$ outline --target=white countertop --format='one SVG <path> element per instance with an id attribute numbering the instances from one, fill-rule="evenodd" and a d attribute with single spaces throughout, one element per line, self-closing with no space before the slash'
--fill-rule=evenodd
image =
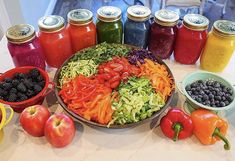
<path id="1" fill-rule="evenodd" d="M 19 115 L 15 114 L 14 118 L 8 126 L 4 128 L 4 138 L 0 146 L 0 161 L 67 161 L 154 161 L 158 160 L 165 161 L 215 161 L 235 161 L 235 107 L 221 114 L 229 121 L 229 130 L 227 136 L 230 141 L 232 147 L 230 151 L 225 151 L 223 148 L 223 142 L 218 142 L 214 145 L 208 146 L 204 146 L 193 136 L 187 139 L 174 142 L 163 135 L 159 127 L 151 129 L 149 123 L 130 129 L 115 130 L 107 129 L 95 129 L 84 124 L 76 123 L 76 135 L 72 143 L 67 147 L 60 149 L 53 148 L 47 142 L 44 137 L 36 138 L 30 136 L 23 131 L 19 125 L 18 119 Z M 166 62 L 171 69 L 177 82 L 181 81 L 185 75 L 199 69 L 196 65 L 187 66 L 178 64 L 172 60 L 167 60 Z M 3 72 L 14 67 L 7 49 L 7 42 L 5 37 L 0 43 L 0 72 Z M 235 53 L 230 63 L 223 73 L 219 73 L 234 84 L 235 84 Z M 58 112 L 63 111 L 59 105 L 53 105 L 49 110 Z M 183 96 L 179 96 L 178 106 L 183 106 Z M 47 97 L 48 101 L 53 97 Z"/>

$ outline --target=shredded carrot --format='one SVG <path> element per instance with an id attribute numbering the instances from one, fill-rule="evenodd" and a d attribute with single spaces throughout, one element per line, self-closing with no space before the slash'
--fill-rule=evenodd
<path id="1" fill-rule="evenodd" d="M 157 93 L 158 91 L 166 102 L 166 99 L 170 96 L 172 91 L 175 87 L 173 79 L 168 72 L 166 66 L 152 61 L 153 60 L 147 59 L 145 59 L 145 63 L 143 64 L 138 64 L 141 70 L 141 72 L 139 76 L 144 76 L 151 80 L 151 84 Z"/>

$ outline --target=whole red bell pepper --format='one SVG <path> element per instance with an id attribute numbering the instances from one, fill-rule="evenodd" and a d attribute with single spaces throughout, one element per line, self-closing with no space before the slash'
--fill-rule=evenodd
<path id="1" fill-rule="evenodd" d="M 175 141 L 179 139 L 184 139 L 191 136 L 193 133 L 193 124 L 190 116 L 183 112 L 181 109 L 177 108 L 171 108 L 166 115 L 161 119 L 160 124 L 161 129 L 165 136 L 166 136 L 174 140 Z"/>

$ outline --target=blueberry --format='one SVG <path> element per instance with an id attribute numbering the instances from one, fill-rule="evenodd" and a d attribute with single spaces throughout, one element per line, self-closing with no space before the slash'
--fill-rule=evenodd
<path id="1" fill-rule="evenodd" d="M 233 97 L 227 94 L 225 95 L 227 96 L 225 96 L 228 101 L 231 102 L 232 102 L 233 98 Z"/>
<path id="2" fill-rule="evenodd" d="M 214 87 L 219 88 L 220 86 L 221 85 L 217 82 L 215 82 L 214 85 Z"/>
<path id="3" fill-rule="evenodd" d="M 203 91 L 207 94 L 209 94 L 211 92 L 208 90 Z"/>
<path id="4" fill-rule="evenodd" d="M 188 85 L 185 87 L 186 91 L 190 91 L 191 90 L 191 86 L 189 85 Z"/>
<path id="5" fill-rule="evenodd" d="M 201 88 L 200 87 L 196 87 L 196 89 L 199 93 L 201 90 Z"/>
<path id="6" fill-rule="evenodd" d="M 206 105 L 206 103 L 204 102 L 201 103 L 204 105 Z"/>
<path id="7" fill-rule="evenodd" d="M 215 96 L 214 98 L 219 101 L 222 99 L 220 96 Z"/>
<path id="8" fill-rule="evenodd" d="M 204 94 L 202 99 L 205 101 L 209 99 L 209 97 L 205 94 Z"/>
<path id="9" fill-rule="evenodd" d="M 211 92 L 213 93 L 211 94 L 216 95 L 216 92 L 214 91 Z"/>
<path id="10" fill-rule="evenodd" d="M 202 97 L 204 96 L 199 94 L 198 97 L 200 98 L 204 98 Z"/>
<path id="11" fill-rule="evenodd" d="M 230 104 L 229 101 L 225 100 L 227 101 L 224 101 L 224 102 L 226 106 Z"/>
<path id="12" fill-rule="evenodd" d="M 222 102 L 220 102 L 220 106 L 223 107 L 225 106 L 225 104 L 222 100 Z"/>
<path id="13" fill-rule="evenodd" d="M 208 96 L 210 99 L 214 98 L 214 96 L 211 92 Z"/>
<path id="14" fill-rule="evenodd" d="M 191 95 L 191 98 L 195 100 L 196 96 L 195 98 L 195 95 Z"/>
<path id="15" fill-rule="evenodd" d="M 222 100 L 223 101 L 227 100 L 226 99 L 223 95 Z"/>
<path id="16" fill-rule="evenodd" d="M 202 101 L 202 99 L 198 97 L 196 99 L 197 102 L 201 103 Z"/>
<path id="17" fill-rule="evenodd" d="M 191 88 L 192 93 L 194 91 L 196 91 L 196 88 Z"/>
<path id="18" fill-rule="evenodd" d="M 196 81 L 199 83 L 203 83 L 203 81 L 201 80 Z"/>
<path id="19" fill-rule="evenodd" d="M 187 92 L 191 97 L 192 93 L 191 91 L 187 91 Z"/>
<path id="20" fill-rule="evenodd" d="M 208 100 L 204 102 L 207 104 L 205 105 L 210 106 L 210 101 Z"/>

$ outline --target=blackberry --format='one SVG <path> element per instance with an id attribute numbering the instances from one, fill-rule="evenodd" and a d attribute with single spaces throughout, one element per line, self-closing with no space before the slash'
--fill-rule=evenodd
<path id="1" fill-rule="evenodd" d="M 40 74 L 37 78 L 37 82 L 40 82 L 44 80 L 44 79 Z"/>
<path id="2" fill-rule="evenodd" d="M 0 96 L 4 96 L 3 97 L 9 94 L 8 93 L 6 90 L 0 89 Z"/>
<path id="3" fill-rule="evenodd" d="M 40 85 L 43 89 L 45 85 L 45 81 L 41 81 L 43 82 L 39 82 L 38 85 Z"/>
<path id="4" fill-rule="evenodd" d="M 20 98 L 21 101 L 27 100 L 28 98 L 24 93 Z"/>
<path id="5" fill-rule="evenodd" d="M 34 89 L 35 93 L 37 93 L 41 92 L 42 88 L 41 86 L 36 84 L 35 86 L 34 84 Z"/>
<path id="6" fill-rule="evenodd" d="M 14 87 L 18 87 L 16 86 L 20 83 L 19 80 L 15 79 L 13 81 L 12 79 L 12 84 Z"/>
<path id="7" fill-rule="evenodd" d="M 35 68 L 29 71 L 29 75 L 31 78 L 35 78 L 36 79 L 40 74 L 39 70 Z"/>
<path id="8" fill-rule="evenodd" d="M 0 82 L 0 89 L 3 89 L 3 82 Z"/>
<path id="9" fill-rule="evenodd" d="M 24 80 L 24 85 L 29 89 L 33 89 L 34 85 L 32 82 L 27 79 Z"/>
<path id="10" fill-rule="evenodd" d="M 14 76 L 14 78 L 19 80 L 22 79 L 26 78 L 26 75 L 23 73 L 15 73 Z"/>
<path id="11" fill-rule="evenodd" d="M 24 92 L 28 91 L 27 90 L 26 86 L 22 83 L 21 83 L 17 86 L 17 90 L 24 93 Z"/>
<path id="12" fill-rule="evenodd" d="M 17 93 L 17 89 L 16 88 L 12 88 L 9 92 L 10 94 L 15 93 Z"/>
<path id="13" fill-rule="evenodd" d="M 35 94 L 33 90 L 28 90 L 26 93 L 26 95 L 30 98 L 34 96 Z"/>
<path id="14" fill-rule="evenodd" d="M 3 89 L 7 91 L 8 91 L 12 88 L 12 84 L 10 83 L 3 83 Z"/>
<path id="15" fill-rule="evenodd" d="M 0 100 L 3 100 L 5 98 L 2 96 L 0 96 Z"/>
<path id="16" fill-rule="evenodd" d="M 7 77 L 3 80 L 7 83 L 12 83 L 12 79 Z"/>
<path id="17" fill-rule="evenodd" d="M 15 102 L 17 99 L 17 95 L 15 93 L 11 93 L 8 98 L 8 102 Z"/>

